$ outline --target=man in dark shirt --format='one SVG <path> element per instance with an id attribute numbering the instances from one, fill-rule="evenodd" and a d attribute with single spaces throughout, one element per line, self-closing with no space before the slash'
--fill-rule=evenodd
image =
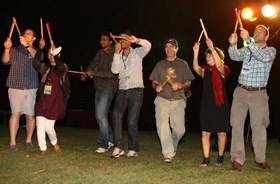
<path id="1" fill-rule="evenodd" d="M 96 152 L 99 153 L 103 153 L 107 151 L 113 144 L 113 138 L 112 129 L 109 123 L 108 116 L 108 112 L 118 87 L 118 76 L 111 73 L 111 65 L 113 60 L 114 48 L 112 45 L 113 42 L 110 36 L 110 32 L 104 32 L 101 34 L 100 43 L 101 49 L 97 52 L 95 56 L 91 61 L 86 71 L 86 74 L 81 76 L 81 79 L 84 80 L 89 77 L 94 79 L 95 97 L 95 115 L 100 129 L 99 134 L 99 140 L 100 145 Z"/>

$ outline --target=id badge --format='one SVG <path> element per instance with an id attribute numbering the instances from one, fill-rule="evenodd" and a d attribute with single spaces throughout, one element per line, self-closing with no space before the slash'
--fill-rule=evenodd
<path id="1" fill-rule="evenodd" d="M 251 66 L 249 65 L 243 65 L 241 73 L 245 75 L 249 74 L 251 71 Z"/>
<path id="2" fill-rule="evenodd" d="M 50 95 L 52 90 L 52 86 L 50 85 L 45 85 L 44 90 L 44 94 L 46 94 Z"/>
<path id="3" fill-rule="evenodd" d="M 131 77 L 131 75 L 127 70 L 124 74 L 124 78 L 125 80 L 129 80 Z"/>

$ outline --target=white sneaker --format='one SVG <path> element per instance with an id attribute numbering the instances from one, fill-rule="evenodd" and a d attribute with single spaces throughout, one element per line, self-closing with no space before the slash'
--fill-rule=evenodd
<path id="1" fill-rule="evenodd" d="M 108 149 L 111 149 L 109 148 L 114 147 L 114 144 L 110 142 L 108 142 Z"/>
<path id="2" fill-rule="evenodd" d="M 138 156 L 138 153 L 137 152 L 133 150 L 129 150 L 126 156 L 127 157 L 134 157 L 134 158 Z"/>
<path id="3" fill-rule="evenodd" d="M 164 161 L 166 163 L 171 163 L 173 159 L 174 158 L 164 158 L 163 162 Z"/>
<path id="4" fill-rule="evenodd" d="M 58 55 L 61 51 L 62 49 L 62 47 L 60 46 L 56 48 L 55 49 L 50 51 L 50 54 L 54 56 Z"/>
<path id="5" fill-rule="evenodd" d="M 124 150 L 122 150 L 118 148 L 115 147 L 113 152 L 111 156 L 111 158 L 117 158 L 121 156 L 125 155 L 125 154 Z"/>
<path id="6" fill-rule="evenodd" d="M 100 147 L 96 150 L 94 151 L 98 153 L 103 153 L 108 151 L 109 150 L 101 147 Z"/>

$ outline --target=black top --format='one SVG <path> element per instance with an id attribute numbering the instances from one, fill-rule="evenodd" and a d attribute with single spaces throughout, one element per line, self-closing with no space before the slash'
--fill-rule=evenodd
<path id="1" fill-rule="evenodd" d="M 204 73 L 203 84 L 203 89 L 201 101 L 200 114 L 200 125 L 201 131 L 205 131 L 214 133 L 219 132 L 229 132 L 230 130 L 230 116 L 229 105 L 226 91 L 225 80 L 224 78 L 220 76 L 222 83 L 223 96 L 224 100 L 224 104 L 220 106 L 216 106 L 215 101 L 214 91 L 212 85 L 212 71 L 207 70 L 206 69 Z"/>

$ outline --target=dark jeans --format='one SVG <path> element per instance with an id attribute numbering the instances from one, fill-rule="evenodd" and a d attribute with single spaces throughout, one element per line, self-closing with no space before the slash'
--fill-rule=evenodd
<path id="1" fill-rule="evenodd" d="M 123 90 L 118 90 L 114 106 L 113 113 L 113 117 L 114 141 L 115 147 L 119 148 L 120 149 L 124 149 L 124 145 L 122 137 L 122 124 L 124 112 L 128 109 L 127 119 L 128 137 L 128 146 L 129 150 L 133 150 L 137 152 L 139 151 L 138 132 L 138 120 L 142 104 L 143 98 L 143 88 L 133 88 L 135 89 Z"/>
<path id="2" fill-rule="evenodd" d="M 108 112 L 110 108 L 112 100 L 113 100 L 115 93 L 113 90 L 101 90 L 99 89 L 95 91 L 95 113 L 96 119 L 100 129 L 99 132 L 99 139 L 100 147 L 107 149 L 108 147 L 108 143 L 109 141 L 113 143 L 113 136 L 112 129 L 109 123 L 108 118 Z"/>

